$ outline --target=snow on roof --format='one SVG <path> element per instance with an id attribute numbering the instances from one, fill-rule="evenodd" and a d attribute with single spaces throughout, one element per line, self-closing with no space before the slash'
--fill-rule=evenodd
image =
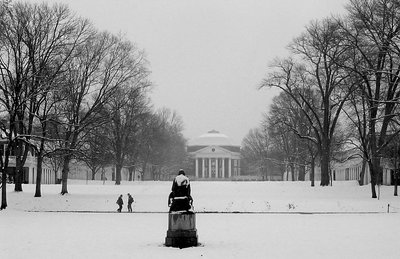
<path id="1" fill-rule="evenodd" d="M 200 136 L 189 141 L 189 146 L 210 146 L 214 145 L 215 146 L 234 146 L 232 141 L 229 137 L 224 134 L 220 133 L 221 132 L 214 130 L 212 130 Z"/>

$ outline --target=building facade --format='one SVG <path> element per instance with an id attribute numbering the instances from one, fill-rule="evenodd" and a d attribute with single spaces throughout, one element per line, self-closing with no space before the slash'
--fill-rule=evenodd
<path id="1" fill-rule="evenodd" d="M 31 183 L 35 184 L 37 180 L 37 159 L 34 148 L 30 148 L 28 152 L 26 160 L 23 169 L 22 183 L 27 184 Z M 53 184 L 57 182 L 58 175 L 53 171 L 49 165 L 45 163 L 45 160 L 42 165 L 42 169 L 41 184 Z M 9 159 L 7 170 L 7 174 L 10 181 L 13 181 L 15 177 L 16 165 L 16 158 L 13 150 L 12 149 L 10 154 Z M 1 141 L 0 144 L 0 151 L 2 160 L 5 156 L 5 151 L 7 145 L 5 141 Z"/>
<path id="2" fill-rule="evenodd" d="M 331 173 L 330 177 L 333 182 L 340 181 L 357 181 L 365 185 L 370 184 L 371 180 L 369 165 L 359 156 L 356 156 L 343 162 L 331 162 Z M 394 185 L 396 180 L 394 172 L 395 172 L 395 167 L 391 160 L 382 158 L 381 160 L 382 174 L 382 185 Z M 320 167 L 316 166 L 315 170 L 314 181 L 321 181 L 321 171 Z M 291 173 L 287 169 L 284 173 L 283 178 L 284 181 L 291 181 Z M 308 181 L 310 180 L 310 168 L 307 166 L 306 171 L 305 180 Z M 298 178 L 298 171 L 295 171 L 295 176 L 296 182 Z M 400 179 L 398 179 L 398 184 L 400 184 Z"/>
<path id="3" fill-rule="evenodd" d="M 361 157 L 357 157 L 343 163 L 334 163 L 332 167 L 332 177 L 334 181 L 345 181 L 354 180 L 361 181 L 365 185 L 370 183 L 371 181 L 370 171 L 368 163 L 365 162 L 363 166 L 363 161 Z M 392 160 L 385 158 L 381 158 L 382 176 L 382 185 L 394 185 L 396 180 L 395 175 L 395 166 Z M 362 170 L 364 165 L 364 174 L 361 174 Z M 364 177 L 361 179 L 361 175 Z"/>
<path id="4" fill-rule="evenodd" d="M 231 139 L 225 135 L 215 130 L 212 130 L 190 141 L 188 147 L 188 151 L 194 161 L 195 175 L 195 179 L 200 180 L 206 180 L 210 179 L 214 180 L 218 179 L 223 180 L 233 180 L 240 177 L 240 146 L 234 145 Z"/>

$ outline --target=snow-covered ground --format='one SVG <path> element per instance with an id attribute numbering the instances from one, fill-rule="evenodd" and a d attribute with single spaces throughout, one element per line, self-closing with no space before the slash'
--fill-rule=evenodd
<path id="1" fill-rule="evenodd" d="M 172 248 L 163 246 L 168 224 L 167 208 L 167 199 L 171 186 L 171 182 L 124 182 L 119 187 L 110 183 L 105 185 L 101 182 L 69 181 L 68 195 L 60 196 L 61 185 L 42 185 L 42 198 L 33 198 L 35 185 L 23 185 L 23 193 L 14 193 L 12 185 L 8 185 L 8 208 L 0 212 L 0 258 L 182 258 L 376 258 L 400 258 L 400 197 L 393 197 L 393 186 L 382 186 L 380 190 L 380 199 L 371 199 L 370 186 L 359 187 L 356 182 L 335 182 L 333 187 L 310 187 L 308 182 L 191 182 L 196 213 L 196 225 L 201 246 L 183 249 Z M 117 210 L 116 199 L 122 193 L 126 203 L 128 191 L 135 198 L 134 213 L 113 213 Z"/>

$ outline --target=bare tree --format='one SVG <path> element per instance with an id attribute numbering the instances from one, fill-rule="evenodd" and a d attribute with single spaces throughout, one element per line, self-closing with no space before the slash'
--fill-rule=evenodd
<path id="1" fill-rule="evenodd" d="M 32 93 L 28 83 L 30 78 L 31 71 L 30 67 L 27 47 L 24 43 L 25 34 L 24 29 L 26 23 L 22 17 L 26 18 L 26 5 L 17 5 L 6 9 L 0 23 L 0 30 L 2 42 L 1 47 L 0 61 L 1 85 L 1 95 L 0 100 L 9 118 L 8 135 L 9 133 L 8 144 L 11 146 L 16 157 L 16 171 L 14 176 L 15 184 L 15 191 L 22 191 L 22 172 L 19 170 L 24 161 L 24 148 L 22 139 L 19 139 L 20 135 L 25 134 L 24 127 L 25 111 Z"/>
<path id="2" fill-rule="evenodd" d="M 241 153 L 243 161 L 243 164 L 248 165 L 252 165 L 257 167 L 256 170 L 259 170 L 264 180 L 266 180 L 268 175 L 268 154 L 270 150 L 270 146 L 271 144 L 265 127 L 261 126 L 261 127 L 250 130 L 243 140 L 242 143 Z"/>
<path id="3" fill-rule="evenodd" d="M 350 156 L 343 159 L 347 160 L 355 156 L 360 156 L 362 159 L 362 168 L 359 175 L 359 185 L 363 185 L 366 170 L 366 166 L 368 159 L 369 155 L 368 148 L 369 144 L 368 123 L 368 108 L 366 99 L 365 92 L 358 88 L 349 96 L 349 102 L 344 106 L 343 112 L 346 116 L 343 119 L 346 126 L 344 130 L 346 131 L 347 135 L 346 143 L 351 146 L 352 146 L 361 153 L 350 154 Z"/>
<path id="4" fill-rule="evenodd" d="M 346 44 L 351 48 L 352 62 L 347 65 L 347 69 L 356 75 L 356 82 L 363 97 L 363 103 L 354 107 L 358 109 L 360 115 L 364 111 L 367 117 L 360 117 L 360 138 L 363 142 L 364 155 L 369 164 L 371 177 L 371 186 L 372 198 L 377 198 L 375 186 L 382 182 L 382 169 L 380 163 L 382 155 L 382 151 L 392 138 L 387 135 L 394 137 L 399 133 L 399 128 L 395 119 L 398 115 L 398 107 L 400 95 L 399 81 L 400 67 L 400 48 L 399 44 L 400 26 L 400 2 L 385 0 L 351 0 L 347 8 L 348 12 L 346 23 L 342 23 L 342 27 L 346 34 Z"/>
<path id="5" fill-rule="evenodd" d="M 7 169 L 9 160 L 10 152 L 11 145 L 7 145 L 5 150 L 1 149 L 0 155 L 1 179 L 1 203 L 0 210 L 4 209 L 8 206 L 7 201 Z M 11 136 L 9 133 L 9 125 L 7 121 L 3 116 L 6 116 L 7 112 L 7 107 L 4 102 L 0 102 L 0 115 L 1 113 L 0 122 L 0 134 L 2 142 L 5 139 L 7 143 L 11 143 L 8 141 L 11 140 Z M 0 21 L 4 21 L 7 19 L 7 15 L 6 15 L 10 8 L 9 1 L 0 1 Z M 0 56 L 6 49 L 6 39 L 4 35 L 0 31 Z M 8 83 L 6 79 L 5 81 L 3 76 L 0 82 L 0 87 L 4 88 L 3 84 Z M 0 70 L 1 76 L 4 71 L 0 66 Z M 0 22 L 1 28 L 3 26 Z M 3 145 L 3 143 L 0 144 Z"/>
<path id="6" fill-rule="evenodd" d="M 96 174 L 102 169 L 108 165 L 113 164 L 112 153 L 110 152 L 110 148 L 107 144 L 108 137 L 108 131 L 106 127 L 98 127 L 90 132 L 90 133 L 86 135 L 85 143 L 80 153 L 79 160 L 84 162 L 88 166 L 91 171 L 91 180 L 95 180 Z"/>
<path id="7" fill-rule="evenodd" d="M 105 139 L 114 163 L 116 167 L 116 183 L 118 186 L 121 182 L 121 171 L 124 166 L 128 166 L 130 157 L 129 153 L 134 152 L 134 149 L 137 148 L 137 141 L 135 137 L 140 130 L 141 120 L 146 119 L 149 109 L 148 98 L 146 95 L 151 84 L 147 77 L 149 73 L 146 67 L 146 62 L 143 57 L 143 53 L 137 51 L 136 62 L 133 68 L 136 74 L 128 83 L 127 85 L 118 89 L 113 97 L 111 97 L 105 108 L 105 112 L 110 119 L 109 123 L 103 125 L 108 133 Z"/>
<path id="8" fill-rule="evenodd" d="M 91 37 L 81 46 L 74 52 L 74 57 L 68 64 L 68 87 L 63 88 L 62 93 L 68 98 L 62 105 L 58 107 L 60 113 L 59 122 L 62 127 L 59 131 L 63 140 L 58 148 L 64 151 L 64 158 L 62 174 L 62 187 L 61 194 L 68 193 L 67 186 L 67 182 L 69 170 L 69 163 L 83 145 L 83 141 L 86 135 L 91 129 L 107 122 L 109 118 L 102 116 L 102 112 L 103 108 L 120 87 L 124 86 L 130 82 L 136 76 L 135 64 L 137 61 L 132 54 L 133 48 L 132 44 L 124 40 L 120 37 L 114 36 L 107 33 L 93 33 Z"/>
<path id="9" fill-rule="evenodd" d="M 142 127 L 141 142 L 141 151 L 139 155 L 139 160 L 141 161 L 143 170 L 145 170 L 148 164 L 156 165 L 157 170 L 157 174 L 171 175 L 176 173 L 179 168 L 183 168 L 188 155 L 185 148 L 186 146 L 186 141 L 184 138 L 182 133 L 183 129 L 183 123 L 181 117 L 176 112 L 166 108 L 162 108 L 152 114 L 150 117 Z M 153 171 L 152 175 L 153 179 L 157 177 Z"/>
<path id="10" fill-rule="evenodd" d="M 45 142 L 49 141 L 47 131 L 47 126 L 50 113 L 54 113 L 54 106 L 62 99 L 57 95 L 58 89 L 62 87 L 63 83 L 63 73 L 65 73 L 65 65 L 71 57 L 71 55 L 76 47 L 86 40 L 88 30 L 90 30 L 90 24 L 85 20 L 74 16 L 66 5 L 55 5 L 51 7 L 45 4 L 39 6 L 35 5 L 28 9 L 28 20 L 30 21 L 25 28 L 26 35 L 24 42 L 28 49 L 29 53 L 29 61 L 32 71 L 31 86 L 34 92 L 30 100 L 30 108 L 28 111 L 28 135 L 24 138 L 29 141 L 32 137 L 36 141 L 28 143 L 36 149 L 37 163 L 37 173 L 35 197 L 40 197 L 41 193 L 40 189 L 43 159 L 45 155 Z M 40 127 L 36 127 L 37 132 L 32 132 L 33 125 L 40 125 Z M 36 116 L 36 124 L 34 120 Z"/>
<path id="11" fill-rule="evenodd" d="M 312 126 L 318 143 L 319 152 L 321 159 L 321 186 L 329 185 L 330 162 L 332 141 L 339 117 L 342 108 L 353 88 L 347 82 L 347 75 L 344 70 L 342 65 L 347 59 L 346 52 L 347 46 L 344 45 L 341 29 L 337 22 L 330 19 L 326 19 L 319 22 L 313 22 L 300 37 L 296 38 L 290 46 L 293 54 L 299 57 L 302 61 L 301 65 L 297 65 L 293 59 L 289 59 L 282 61 L 277 61 L 273 66 L 274 72 L 270 73 L 268 77 L 262 82 L 262 87 L 270 86 L 280 88 L 293 98 L 299 107 L 302 109 L 308 108 L 310 112 L 304 114 Z M 319 95 L 320 101 L 318 105 L 311 103 L 309 99 L 304 96 L 301 91 L 297 91 L 299 88 L 306 89 Z"/>
<path id="12" fill-rule="evenodd" d="M 311 171 L 314 170 L 316 151 L 318 144 L 311 126 L 309 122 L 306 118 L 305 113 L 310 113 L 308 108 L 303 102 L 304 108 L 300 108 L 294 100 L 286 92 L 282 92 L 279 96 L 275 97 L 271 106 L 269 114 L 265 116 L 265 120 L 269 126 L 269 131 L 275 147 L 282 150 L 285 155 L 285 159 L 291 169 L 292 175 L 292 180 L 294 180 L 294 168 L 297 167 L 299 172 L 298 179 L 295 180 L 304 180 L 305 176 L 307 161 L 311 164 Z M 306 88 L 301 96 L 307 97 L 309 103 L 314 103 L 316 96 L 311 93 L 307 93 Z M 311 177 L 311 185 L 314 186 L 313 182 L 313 177 Z"/>
<path id="13" fill-rule="evenodd" d="M 14 146 L 16 159 L 15 184 L 15 191 L 22 191 L 22 184 L 23 168 L 28 152 L 32 152 L 34 145 L 32 141 L 35 118 L 41 104 L 45 99 L 45 94 L 55 87 L 52 82 L 59 73 L 64 64 L 86 27 L 86 22 L 73 16 L 65 5 L 55 5 L 50 7 L 46 4 L 15 3 L 7 10 L 5 18 L 0 23 L 3 41 L 3 48 L 1 54 L 0 68 L 2 77 L 1 99 L 9 115 L 10 132 L 14 137 L 9 141 L 9 145 Z"/>

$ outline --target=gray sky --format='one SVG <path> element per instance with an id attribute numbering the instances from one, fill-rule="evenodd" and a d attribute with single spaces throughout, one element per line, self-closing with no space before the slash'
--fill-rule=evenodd
<path id="1" fill-rule="evenodd" d="M 196 0 L 49 0 L 48 2 L 64 2 L 79 14 L 91 20 L 98 29 L 124 33 L 130 40 L 137 43 L 140 48 L 145 49 L 152 73 L 151 80 L 156 84 L 151 95 L 156 107 L 167 107 L 178 112 L 182 117 L 185 127 L 184 133 L 186 138 L 191 139 L 213 129 L 230 136 L 235 143 L 239 145 L 250 129 L 258 126 L 272 99 L 278 91 L 274 89 L 256 89 L 267 72 L 268 64 L 276 57 L 287 56 L 286 45 L 303 31 L 305 26 L 312 20 L 343 12 L 346 0 Z"/>

